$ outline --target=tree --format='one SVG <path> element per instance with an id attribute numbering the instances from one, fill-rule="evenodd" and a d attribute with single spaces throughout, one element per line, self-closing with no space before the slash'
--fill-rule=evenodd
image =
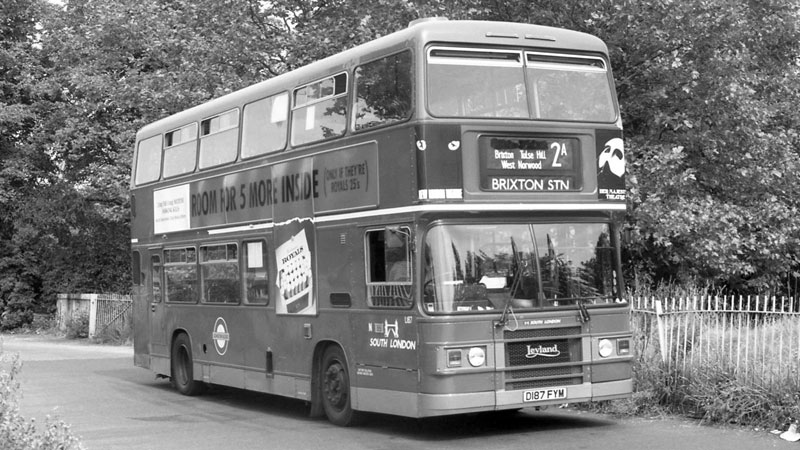
<path id="1" fill-rule="evenodd" d="M 43 70 L 37 59 L 36 34 L 36 25 L 44 6 L 38 0 L 11 0 L 0 5 L 0 84 L 1 100 L 0 107 L 0 306 L 2 310 L 1 326 L 15 326 L 32 318 L 28 305 L 33 301 L 41 280 L 37 273 L 37 258 L 33 255 L 19 251 L 32 236 L 30 231 L 18 223 L 20 207 L 31 198 L 35 185 L 46 181 L 50 163 L 45 155 L 40 154 L 25 143 L 34 139 L 37 119 L 36 105 L 37 91 L 35 80 L 39 78 Z"/>
<path id="2" fill-rule="evenodd" d="M 8 0 L 0 6 L 0 230 L 0 306 L 5 317 L 0 326 L 9 326 L 14 315 L 23 320 L 32 309 L 51 309 L 55 293 L 67 290 L 126 291 L 128 284 L 128 176 L 136 130 L 160 118 L 397 30 L 418 17 L 515 21 L 563 27 L 594 34 L 608 42 L 626 131 L 630 209 L 628 224 L 634 239 L 628 247 L 627 267 L 653 280 L 700 277 L 740 290 L 757 289 L 796 278 L 799 274 L 798 175 L 800 75 L 800 10 L 795 0 L 700 0 L 639 2 L 632 0 L 502 2 L 482 0 L 277 0 L 268 2 L 260 0 L 67 0 L 62 5 L 43 0 Z"/>
<path id="3" fill-rule="evenodd" d="M 797 276 L 800 236 L 796 214 L 798 206 L 798 115 L 796 108 L 800 95 L 798 4 L 792 1 L 753 2 L 749 1 L 682 1 L 604 3 L 605 8 L 593 13 L 589 23 L 600 28 L 612 51 L 629 143 L 631 210 L 629 221 L 637 239 L 632 247 L 631 261 L 656 279 L 697 277 L 741 292 L 770 288 Z"/>

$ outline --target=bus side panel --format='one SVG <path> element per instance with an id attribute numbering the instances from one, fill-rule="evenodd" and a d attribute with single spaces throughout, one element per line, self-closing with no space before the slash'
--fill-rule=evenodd
<path id="1" fill-rule="evenodd" d="M 355 360 L 351 366 L 355 372 L 351 382 L 354 389 L 354 408 L 359 410 L 394 414 L 412 417 L 418 416 L 419 410 L 417 394 L 419 390 L 419 341 L 415 317 L 410 310 L 392 311 L 381 311 L 375 310 L 351 316 Z"/>

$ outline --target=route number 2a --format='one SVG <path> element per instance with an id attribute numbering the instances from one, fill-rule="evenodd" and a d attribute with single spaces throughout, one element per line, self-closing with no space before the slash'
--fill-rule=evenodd
<path id="1" fill-rule="evenodd" d="M 560 163 L 559 158 L 567 156 L 566 144 L 562 142 L 554 142 L 550 144 L 550 148 L 554 154 L 553 162 L 551 167 L 556 168 L 561 168 L 562 166 L 561 161 Z"/>

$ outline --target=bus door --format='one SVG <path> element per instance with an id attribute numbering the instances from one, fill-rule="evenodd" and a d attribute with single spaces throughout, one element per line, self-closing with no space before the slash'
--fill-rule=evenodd
<path id="1" fill-rule="evenodd" d="M 157 356 L 169 358 L 169 350 L 165 330 L 165 308 L 163 292 L 163 263 L 162 248 L 151 249 L 149 253 L 150 279 L 150 293 L 149 297 L 150 301 L 149 315 L 150 341 L 150 352 L 151 356 Z"/>
<path id="2" fill-rule="evenodd" d="M 150 336 L 150 306 L 149 283 L 150 277 L 142 270 L 148 267 L 146 261 L 143 263 L 141 253 L 137 250 L 132 251 L 132 267 L 133 283 L 132 298 L 133 302 L 134 340 L 134 364 L 139 367 L 150 368 L 149 352 Z"/>

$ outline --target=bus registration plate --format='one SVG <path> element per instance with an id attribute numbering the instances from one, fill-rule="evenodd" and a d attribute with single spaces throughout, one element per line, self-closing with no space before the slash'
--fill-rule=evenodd
<path id="1" fill-rule="evenodd" d="M 551 389 L 545 389 L 525 390 L 523 393 L 523 402 L 534 402 L 552 400 L 563 399 L 567 398 L 567 388 L 553 388 Z"/>

